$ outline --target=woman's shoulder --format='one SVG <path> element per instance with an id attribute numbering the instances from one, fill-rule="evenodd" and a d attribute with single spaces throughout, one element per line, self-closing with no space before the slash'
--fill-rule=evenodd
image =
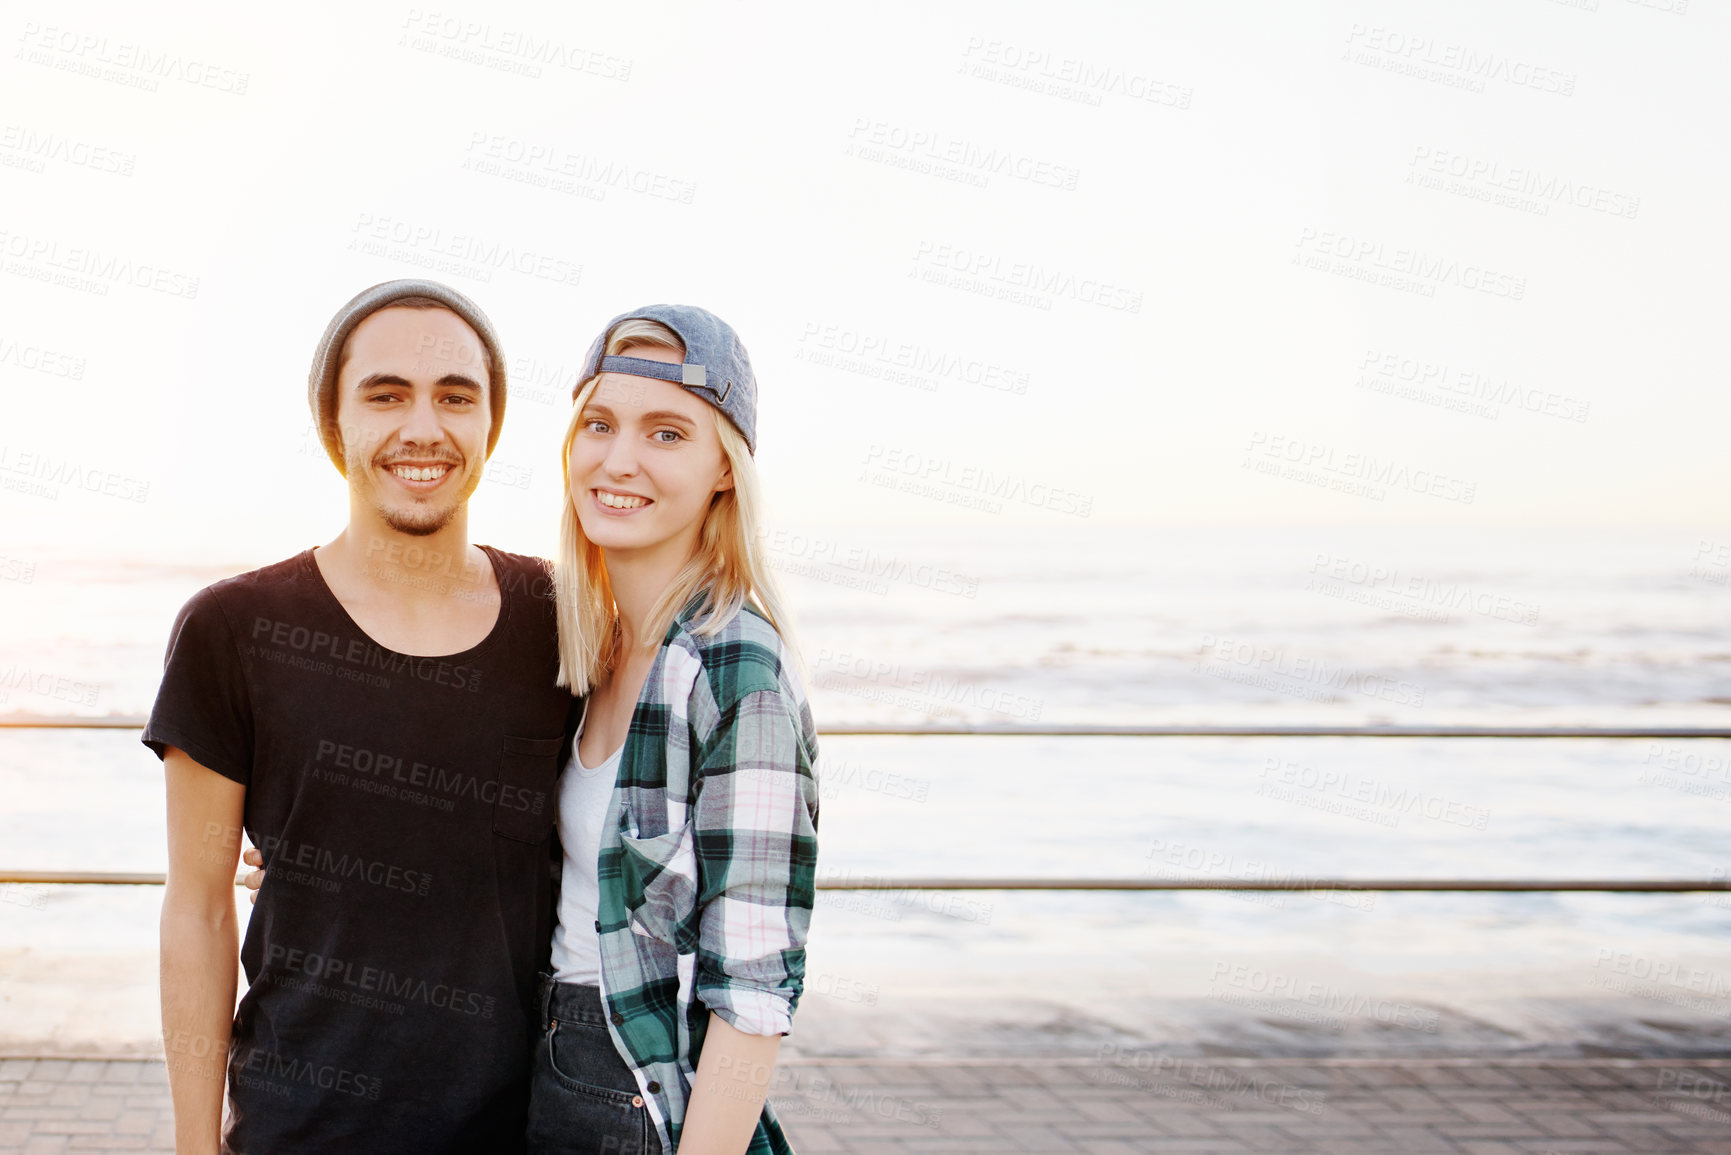
<path id="1" fill-rule="evenodd" d="M 708 635 L 688 632 L 686 636 L 694 647 L 710 690 L 719 705 L 725 708 L 751 692 L 768 691 L 803 700 L 792 657 L 778 629 L 748 600 L 718 631 Z"/>

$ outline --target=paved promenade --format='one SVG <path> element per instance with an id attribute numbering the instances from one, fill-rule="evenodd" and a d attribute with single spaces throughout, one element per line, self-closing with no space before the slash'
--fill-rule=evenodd
<path id="1" fill-rule="evenodd" d="M 1731 1155 L 1731 1060 L 1347 1060 L 1192 1059 L 1131 1052 L 1096 1058 L 928 1061 L 877 1059 L 804 1059 L 783 1063 L 771 1098 L 802 1155 L 874 1155 L 907 1152 L 1073 1152 L 1100 1155 L 1140 1152 L 1466 1153 L 1473 1155 L 1608 1153 Z M 170 1113 L 164 1068 L 157 1062 L 132 1060 L 0 1058 L 0 1151 L 36 1155 L 79 1150 L 172 1151 Z"/>

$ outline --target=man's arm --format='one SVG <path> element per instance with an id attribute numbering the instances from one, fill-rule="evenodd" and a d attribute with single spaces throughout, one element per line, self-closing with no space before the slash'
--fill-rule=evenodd
<path id="1" fill-rule="evenodd" d="M 176 746 L 165 751 L 169 867 L 160 923 L 160 974 L 162 1023 L 179 1155 L 215 1155 L 220 1151 L 229 1041 L 236 999 L 239 951 L 234 885 L 246 788 L 200 764 Z"/>

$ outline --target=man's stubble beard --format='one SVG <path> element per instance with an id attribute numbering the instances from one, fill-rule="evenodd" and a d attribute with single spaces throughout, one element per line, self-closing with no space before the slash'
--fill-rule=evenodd
<path id="1" fill-rule="evenodd" d="M 417 502 L 406 507 L 392 507 L 381 498 L 381 487 L 373 473 L 374 463 L 366 463 L 363 467 L 366 471 L 373 510 L 392 531 L 411 536 L 430 536 L 444 530 L 465 506 L 478 487 L 482 478 L 480 469 L 469 472 L 463 488 L 447 506 L 436 508 Z"/>
<path id="2" fill-rule="evenodd" d="M 399 512 L 380 503 L 375 506 L 375 511 L 392 531 L 411 536 L 430 536 L 445 528 L 455 516 L 461 506 L 460 502 L 441 511 L 435 511 L 430 519 L 411 520 L 399 516 Z"/>

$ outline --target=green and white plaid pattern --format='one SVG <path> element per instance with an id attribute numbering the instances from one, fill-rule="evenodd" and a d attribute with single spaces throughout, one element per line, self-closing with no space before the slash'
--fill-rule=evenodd
<path id="1" fill-rule="evenodd" d="M 702 596 L 689 602 L 670 627 L 635 706 L 604 825 L 598 863 L 601 990 L 615 1043 L 632 1067 L 667 1154 L 675 1152 L 710 1011 L 741 1031 L 761 1035 L 786 1033 L 803 987 L 807 935 L 814 901 L 818 805 L 815 726 L 790 655 L 774 627 L 749 603 L 713 637 L 698 637 L 686 627 Z M 751 1155 L 792 1155 L 779 1123 L 767 1101 L 747 1153 Z"/>

